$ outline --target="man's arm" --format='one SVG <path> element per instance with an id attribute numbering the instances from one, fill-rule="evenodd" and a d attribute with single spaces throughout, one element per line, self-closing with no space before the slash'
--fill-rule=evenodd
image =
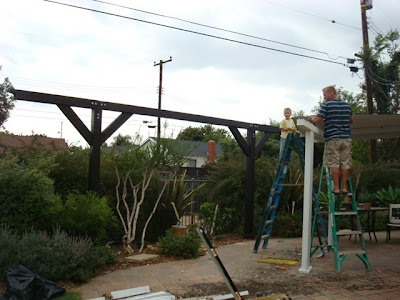
<path id="1" fill-rule="evenodd" d="M 354 117 L 352 114 L 350 117 L 350 124 L 353 124 L 354 122 Z"/>
<path id="2" fill-rule="evenodd" d="M 318 116 L 307 116 L 307 120 L 313 123 L 321 123 L 323 120 L 324 119 Z"/>

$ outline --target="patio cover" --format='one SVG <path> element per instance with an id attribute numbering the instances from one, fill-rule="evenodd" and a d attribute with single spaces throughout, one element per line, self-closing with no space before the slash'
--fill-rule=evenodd
<path id="1" fill-rule="evenodd" d="M 305 155 L 304 178 L 304 192 L 303 215 L 302 252 L 302 261 L 299 273 L 307 273 L 311 272 L 312 268 L 310 264 L 311 239 L 312 211 L 312 190 L 314 142 L 324 142 L 323 133 L 323 124 L 316 125 L 304 119 L 297 120 L 297 127 L 305 137 Z M 354 124 L 351 124 L 351 132 L 353 140 L 380 139 L 385 138 L 393 138 L 400 137 L 400 115 L 354 115 Z"/>

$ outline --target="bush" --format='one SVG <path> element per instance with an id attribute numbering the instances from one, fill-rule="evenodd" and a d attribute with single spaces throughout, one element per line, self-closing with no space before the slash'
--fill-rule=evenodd
<path id="1" fill-rule="evenodd" d="M 83 236 L 88 236 L 98 244 L 105 241 L 107 229 L 113 221 L 116 222 L 115 217 L 113 217 L 111 208 L 108 206 L 106 197 L 99 197 L 92 192 L 85 193 L 87 194 L 73 193 L 68 195 L 67 200 L 64 206 L 64 218 L 60 221 L 63 229 L 71 234 Z"/>
<path id="2" fill-rule="evenodd" d="M 302 211 L 297 211 L 292 215 L 282 210 L 277 213 L 275 218 L 273 227 L 272 231 L 272 235 L 278 237 L 286 238 L 301 237 L 302 235 Z"/>
<path id="3" fill-rule="evenodd" d="M 377 197 L 377 202 L 378 206 L 388 207 L 391 203 L 392 204 L 400 203 L 400 189 L 397 185 L 394 189 L 390 185 L 387 189 L 383 188 L 378 191 L 375 194 L 376 199 Z"/>
<path id="4" fill-rule="evenodd" d="M 40 169 L 30 166 L 18 161 L 17 157 L 8 154 L 6 157 L 0 160 L 0 224 L 5 224 L 21 233 L 30 228 L 33 227 L 39 230 L 51 230 L 57 219 L 62 208 L 59 198 L 54 194 L 53 183 L 47 176 L 42 167 Z"/>
<path id="5" fill-rule="evenodd" d="M 184 258 L 195 258 L 201 255 L 199 250 L 201 242 L 196 232 L 190 231 L 184 235 L 173 235 L 172 230 L 173 229 L 169 229 L 164 237 L 159 238 L 158 242 L 158 250 L 160 254 L 164 254 L 183 257 Z"/>
<path id="6" fill-rule="evenodd" d="M 372 194 L 379 190 L 383 188 L 387 189 L 389 186 L 396 187 L 399 183 L 400 169 L 392 168 L 390 165 L 382 164 L 380 165 L 372 165 L 366 166 L 360 178 L 359 187 L 358 191 L 368 192 Z"/>
<path id="7" fill-rule="evenodd" d="M 5 279 L 5 268 L 17 264 L 23 265 L 32 271 L 49 280 L 70 280 L 78 282 L 86 282 L 95 275 L 98 269 L 102 266 L 114 262 L 114 258 L 108 248 L 104 247 L 94 247 L 90 238 L 68 236 L 65 232 L 56 229 L 52 235 L 42 231 L 29 230 L 20 236 L 5 226 L 0 226 L 0 279 Z"/>
<path id="8" fill-rule="evenodd" d="M 214 232 L 219 234 L 234 231 L 237 224 L 233 221 L 234 209 L 232 208 L 219 208 L 215 219 Z M 204 229 L 207 233 L 211 233 L 211 230 L 214 218 L 215 210 L 216 205 L 214 203 L 206 202 L 200 206 L 199 217 L 203 225 Z"/>

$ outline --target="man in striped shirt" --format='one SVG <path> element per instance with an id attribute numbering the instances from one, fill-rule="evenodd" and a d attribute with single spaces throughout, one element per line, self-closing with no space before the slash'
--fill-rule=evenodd
<path id="1" fill-rule="evenodd" d="M 348 103 L 342 100 L 338 100 L 336 90 L 334 86 L 328 86 L 323 89 L 323 96 L 325 101 L 322 105 L 316 116 L 309 116 L 308 120 L 314 123 L 319 123 L 324 121 L 324 136 L 325 140 L 324 157 L 324 162 L 325 166 L 330 168 L 334 186 L 333 189 L 334 194 L 348 194 L 347 180 L 349 171 L 352 162 L 351 151 L 352 142 L 351 137 L 350 124 L 353 123 L 354 119 L 351 107 Z M 339 183 L 341 177 L 341 187 Z"/>

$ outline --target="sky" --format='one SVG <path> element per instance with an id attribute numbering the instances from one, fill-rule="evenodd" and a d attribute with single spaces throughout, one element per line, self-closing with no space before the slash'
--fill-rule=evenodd
<path id="1" fill-rule="evenodd" d="M 0 12 L 1 27 L 0 34 L 0 81 L 7 77 L 17 89 L 154 108 L 158 108 L 158 92 L 160 69 L 156 62 L 172 60 L 163 64 L 163 90 L 161 108 L 167 110 L 259 124 L 269 124 L 283 119 L 283 109 L 288 106 L 295 112 L 310 114 L 321 98 L 321 89 L 331 84 L 356 94 L 360 92 L 360 83 L 364 82 L 363 71 L 352 73 L 346 60 L 362 49 L 362 40 L 360 0 L 302 0 L 204 0 L 200 1 L 166 0 L 108 0 L 103 1 L 83 0 L 3 0 Z M 16 100 L 16 105 L 3 127 L 11 133 L 20 135 L 43 134 L 49 137 L 63 138 L 71 145 L 88 146 L 83 138 L 55 105 Z M 372 9 L 367 11 L 370 46 L 377 33 L 386 33 L 391 29 L 400 30 L 400 4 L 398 0 L 374 0 Z M 134 115 L 106 142 L 111 143 L 117 134 L 134 136 L 138 134 L 144 138 L 157 135 L 157 118 Z M 204 126 L 204 124 L 162 119 L 162 136 L 173 137 L 189 126 Z M 90 129 L 90 109 L 73 109 Z M 118 114 L 104 111 L 102 129 L 106 128 Z"/>

